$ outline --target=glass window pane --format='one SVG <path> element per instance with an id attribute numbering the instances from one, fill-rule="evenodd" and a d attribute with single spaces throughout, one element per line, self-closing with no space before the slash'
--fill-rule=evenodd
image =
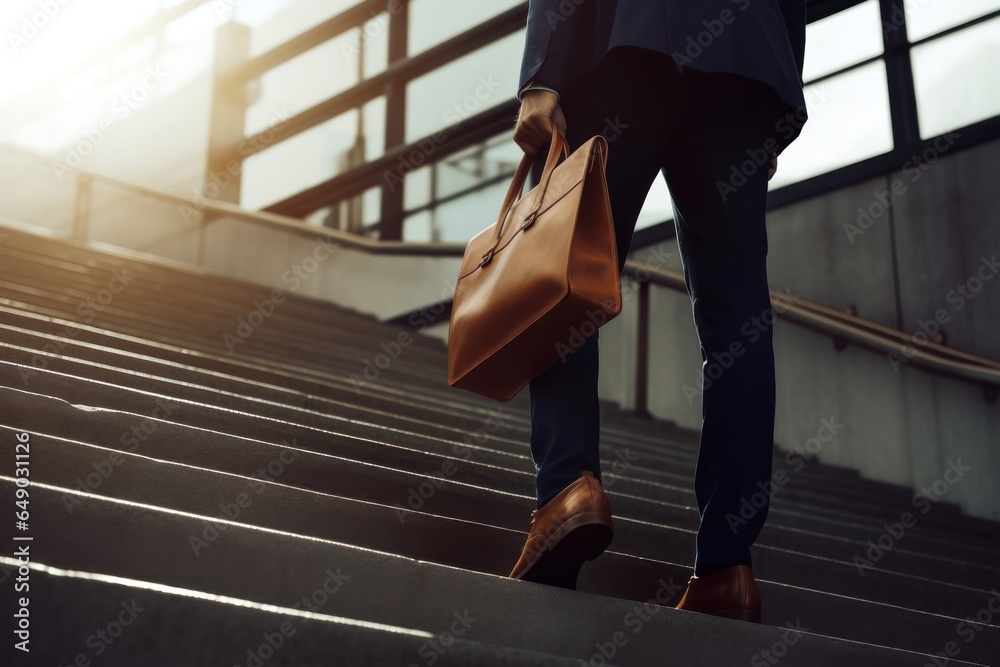
<path id="1" fill-rule="evenodd" d="M 781 154 L 777 173 L 770 182 L 771 189 L 808 178 L 891 150 L 893 146 L 885 67 L 883 61 L 879 61 L 805 88 L 806 101 L 810 116 L 799 138 Z"/>
<path id="2" fill-rule="evenodd" d="M 913 48 L 911 52 L 921 137 L 929 137 L 1000 114 L 1000 87 L 997 83 L 994 64 L 1000 61 L 1000 17 Z"/>
<path id="3" fill-rule="evenodd" d="M 435 241 L 432 225 L 433 225 L 433 217 L 431 211 L 424 211 L 419 213 L 408 216 L 404 221 L 402 239 L 407 242 L 428 242 Z"/>
<path id="4" fill-rule="evenodd" d="M 237 17 L 243 22 L 253 26 L 251 37 L 251 55 L 256 56 L 277 46 L 356 5 L 360 0 L 317 0 L 303 1 L 281 0 L 257 0 L 247 7 L 235 6 L 238 11 Z M 208 4 L 219 6 L 225 4 L 220 2 Z M 352 44 L 357 45 L 357 38 Z"/>
<path id="5" fill-rule="evenodd" d="M 361 42 L 363 54 L 363 78 L 370 78 L 380 73 L 386 69 L 388 56 L 388 44 L 387 40 L 389 17 L 388 13 L 382 13 L 365 24 L 363 37 Z"/>
<path id="6" fill-rule="evenodd" d="M 345 47 L 357 44 L 359 31 L 355 29 L 317 46 L 266 72 L 260 77 L 259 94 L 254 104 L 248 108 L 246 133 L 251 134 L 263 128 L 267 123 L 273 109 L 282 109 L 289 115 L 294 115 L 357 84 L 359 79 L 359 65 L 357 57 L 345 57 Z"/>
<path id="7" fill-rule="evenodd" d="M 523 0 L 492 0 L 488 2 L 476 1 L 457 2 L 453 0 L 411 0 L 409 7 L 408 49 L 410 55 L 416 54 L 458 35 L 523 2 Z"/>
<path id="8" fill-rule="evenodd" d="M 407 219 L 404 228 L 404 239 L 432 238 L 447 241 L 465 242 L 484 229 L 494 224 L 511 179 L 522 154 L 507 132 L 477 146 L 473 146 L 432 165 L 409 173 L 406 178 L 406 203 L 408 209 L 428 202 L 433 169 L 435 200 L 458 194 L 456 199 L 439 205 L 427 216 L 414 214 Z M 529 183 L 525 188 L 526 192 L 533 186 Z M 467 190 L 481 186 L 463 195 Z"/>
<path id="9" fill-rule="evenodd" d="M 382 194 L 381 187 L 373 187 L 364 191 L 360 197 L 361 215 L 361 221 L 364 226 L 369 226 L 374 225 L 380 221 L 381 217 L 381 198 Z"/>
<path id="10" fill-rule="evenodd" d="M 483 230 L 496 222 L 495 218 L 503 201 L 509 183 L 506 179 L 492 185 L 476 191 L 466 196 L 439 205 L 434 211 L 431 238 L 445 242 L 466 242 Z M 410 240 L 408 236 L 404 235 L 404 240 Z"/>
<path id="11" fill-rule="evenodd" d="M 348 169 L 357 136 L 358 111 L 350 111 L 289 138 L 247 158 L 243 163 L 240 206 L 253 210 L 262 208 L 306 189 Z"/>
<path id="12" fill-rule="evenodd" d="M 380 96 L 363 105 L 363 133 L 364 161 L 371 161 L 385 155 L 385 124 L 386 100 L 385 96 Z"/>
<path id="13" fill-rule="evenodd" d="M 878 0 L 867 0 L 851 8 L 807 25 L 806 44 L 803 78 L 806 82 L 821 76 L 883 53 L 882 28 Z"/>
<path id="14" fill-rule="evenodd" d="M 637 230 L 653 226 L 653 225 L 673 219 L 672 201 L 665 181 L 661 172 L 654 181 L 647 196 L 637 221 L 635 229 Z"/>
<path id="15" fill-rule="evenodd" d="M 502 179 L 507 186 L 522 156 L 522 152 L 508 134 L 483 144 L 474 146 L 446 158 L 436 165 L 436 183 L 434 196 L 438 198 L 450 196 L 489 180 Z M 494 218 L 502 202 L 502 198 L 496 202 L 497 211 L 491 214 Z M 484 227 L 496 220 L 483 222 Z M 525 188 L 526 193 L 533 185 L 529 184 Z"/>
<path id="16" fill-rule="evenodd" d="M 516 90 L 524 41 L 524 31 L 517 31 L 509 36 L 475 51 L 410 82 L 407 88 L 406 142 L 412 142 L 512 99 Z M 513 117 L 510 124 L 513 130 Z"/>
<path id="17" fill-rule="evenodd" d="M 916 41 L 946 29 L 991 12 L 1000 8 L 1000 0 L 906 0 L 904 4 L 907 35 L 910 41 Z"/>
<path id="18" fill-rule="evenodd" d="M 431 201 L 432 175 L 432 170 L 436 169 L 435 165 L 419 168 L 407 173 L 404 182 L 404 208 L 408 210 L 427 204 Z"/>

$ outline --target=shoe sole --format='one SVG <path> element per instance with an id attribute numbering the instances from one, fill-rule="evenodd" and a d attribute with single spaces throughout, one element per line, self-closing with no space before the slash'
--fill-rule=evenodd
<path id="1" fill-rule="evenodd" d="M 551 585 L 572 590 L 576 589 L 577 578 L 584 563 L 595 559 L 605 551 L 614 536 L 611 519 L 607 514 L 595 512 L 587 512 L 573 516 L 554 531 L 553 536 L 562 535 L 548 548 L 541 551 L 522 573 L 514 578 L 526 581 Z"/>

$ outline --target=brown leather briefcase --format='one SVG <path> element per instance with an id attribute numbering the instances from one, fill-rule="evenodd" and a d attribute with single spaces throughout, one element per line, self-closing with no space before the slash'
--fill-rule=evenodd
<path id="1" fill-rule="evenodd" d="M 621 292 L 616 240 L 605 177 L 608 143 L 602 135 L 593 136 L 572 154 L 560 131 L 553 125 L 552 141 L 539 184 L 526 195 L 520 197 L 533 158 L 524 155 L 511 182 L 497 222 L 474 237 L 466 247 L 455 291 L 449 331 L 449 384 L 506 403 L 528 383 L 554 363 L 559 363 L 597 329 L 621 311 Z"/>

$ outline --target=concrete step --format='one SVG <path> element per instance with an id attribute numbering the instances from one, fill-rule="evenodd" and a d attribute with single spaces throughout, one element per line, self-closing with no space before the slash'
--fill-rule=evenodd
<path id="1" fill-rule="evenodd" d="M 856 489 L 851 490 L 856 491 L 863 496 L 869 496 L 859 498 L 862 504 L 862 508 L 866 508 L 870 500 L 882 500 L 881 494 L 884 490 L 894 488 L 887 485 L 880 485 L 874 488 L 864 485 L 857 485 Z M 936 514 L 939 515 L 946 513 L 957 513 L 957 508 L 951 505 L 945 504 L 941 504 L 937 509 Z M 796 476 L 801 480 L 811 479 L 812 475 L 808 467 L 806 470 Z M 839 499 L 839 495 L 837 498 L 829 500 L 823 506 L 829 506 Z M 900 493 L 901 489 L 896 488 L 895 493 L 896 497 L 902 498 Z M 957 520 L 961 521 L 965 519 L 959 516 Z M 856 482 L 856 475 L 851 481 Z M 781 465 L 780 459 L 777 465 Z M 855 510 L 860 509 L 855 506 Z"/>
<path id="2" fill-rule="evenodd" d="M 435 632 L 364 622 L 329 613 L 313 603 L 314 612 L 300 602 L 297 607 L 259 604 L 243 599 L 88 572 L 68 571 L 42 565 L 32 568 L 33 612 L 46 621 L 33 629 L 30 657 L 13 655 L 14 665 L 47 663 L 60 665 L 91 664 L 155 667 L 175 667 L 179 665 L 230 665 L 246 667 L 281 664 L 301 667 L 354 666 L 384 666 L 432 664 L 447 667 L 570 667 L 580 663 L 567 658 L 463 639 L 465 628 L 455 618 L 454 633 L 450 624 Z"/>
<path id="3" fill-rule="evenodd" d="M 923 557 L 918 554 L 893 554 L 877 563 L 877 568 L 857 570 L 819 550 L 811 554 L 787 551 L 761 540 L 755 554 L 755 571 L 764 577 L 766 572 L 780 573 L 781 581 L 800 586 L 810 580 L 817 589 L 853 594 L 890 604 L 908 604 L 913 608 L 959 616 L 977 611 L 979 597 L 988 597 L 988 592 L 951 581 L 946 583 L 916 574 Z M 212 510 L 225 504 L 225 498 L 216 503 L 213 470 L 164 464 L 154 472 L 147 466 L 145 476 L 118 473 L 127 464 L 142 470 L 145 458 L 133 454 L 116 455 L 115 450 L 39 436 L 35 438 L 44 471 L 42 480 L 62 488 L 120 489 L 120 493 L 131 493 L 130 488 L 136 486 L 136 493 L 157 494 L 153 500 L 143 496 L 145 502 L 171 508 L 178 488 L 184 488 L 183 495 L 196 488 Z M 365 492 L 366 485 L 384 489 L 417 488 L 422 477 L 405 471 L 380 468 L 356 471 L 348 461 L 347 470 L 310 459 L 309 454 L 288 446 L 268 453 L 270 458 L 255 460 L 244 455 L 242 477 L 263 469 L 271 472 L 257 474 L 286 486 L 297 487 L 298 473 L 303 472 L 326 479 L 324 483 L 301 487 L 322 494 L 355 497 L 393 508 L 397 521 L 404 524 L 410 515 L 386 501 L 389 494 Z M 693 531 L 682 531 L 668 525 L 640 522 L 620 513 L 616 517 L 617 532 L 612 549 L 629 555 L 670 562 L 692 562 Z M 519 505 L 493 490 L 450 483 L 442 485 L 433 496 L 439 506 L 475 508 L 470 516 L 456 518 L 515 531 L 524 529 L 525 519 L 504 524 L 498 520 L 505 513 L 510 519 L 518 514 Z M 525 536 L 516 532 L 504 552 L 506 565 L 493 572 L 502 575 L 516 559 Z M 991 574 L 983 571 L 972 582 L 988 580 Z M 927 568 L 932 576 L 943 569 L 940 563 L 937 570 Z M 910 589 L 919 580 L 920 594 Z M 194 483 L 201 469 L 201 484 Z M 452 539 L 461 540 L 463 536 L 457 532 Z M 190 480 L 187 486 L 181 482 L 185 476 Z M 899 571 L 886 569 L 897 564 Z M 13 442 L 13 429 L 8 440 Z"/>
<path id="4" fill-rule="evenodd" d="M 128 252 L 117 252 L 109 248 L 97 250 L 76 243 L 36 237 L 30 234 L 13 231 L 7 232 L 0 255 L 6 259 L 0 270 L 21 261 L 20 271 L 13 273 L 14 283 L 20 283 L 26 280 L 47 280 L 62 289 L 88 285 L 98 291 L 106 287 L 110 276 L 125 266 L 129 275 L 128 287 L 143 286 L 151 290 L 154 302 L 169 308 L 179 301 L 208 304 L 213 312 L 220 308 L 237 312 L 241 306 L 269 296 L 273 290 L 162 260 L 154 256 Z M 280 310 L 300 322 L 327 325 L 341 322 L 349 333 L 356 333 L 359 328 L 371 332 L 398 330 L 394 325 L 379 322 L 370 316 L 334 306 L 326 302 L 303 296 L 290 288 L 284 290 L 287 298 Z M 414 344 L 439 350 L 444 348 L 439 339 L 427 338 Z M 126 299 L 130 293 L 130 289 L 119 293 Z M 168 299 L 156 299 L 167 295 Z"/>
<path id="5" fill-rule="evenodd" d="M 528 450 L 529 407 L 526 392 L 503 406 L 445 386 L 446 349 L 440 340 L 420 335 L 373 380 L 359 388 L 357 373 L 404 329 L 293 294 L 245 341 L 228 350 L 223 336 L 271 290 L 143 258 L 16 232 L 0 246 L 0 451 L 13 444 L 15 430 L 32 433 L 32 526 L 41 530 L 34 571 L 68 593 L 74 585 L 95 591 L 124 586 L 156 597 L 157 620 L 173 630 L 156 635 L 162 654 L 177 635 L 204 636 L 181 628 L 181 605 L 206 623 L 229 628 L 236 604 L 253 630 L 294 612 L 292 591 L 323 565 L 348 563 L 360 588 L 337 596 L 333 616 L 308 621 L 315 637 L 340 637 L 362 656 L 405 662 L 468 599 L 491 621 L 461 638 L 451 659 L 497 664 L 662 664 L 666 654 L 685 664 L 838 664 L 946 664 L 930 655 L 957 650 L 960 659 L 989 664 L 1000 652 L 999 627 L 988 605 L 1000 584 L 998 524 L 965 516 L 954 503 L 939 502 L 865 570 L 855 562 L 905 510 L 916 513 L 909 489 L 859 478 L 858 472 L 813 459 L 798 469 L 776 448 L 775 469 L 789 476 L 777 493 L 755 553 L 755 573 L 765 595 L 765 628 L 639 605 L 659 592 L 663 604 L 671 607 L 690 573 L 697 516 L 692 488 L 699 434 L 602 404 L 602 453 L 605 481 L 616 517 L 616 535 L 609 552 L 583 569 L 578 593 L 510 581 L 505 576 L 520 550 L 534 501 L 533 469 Z M 91 315 L 81 309 L 124 263 L 131 276 L 128 287 Z M 86 631 L 93 606 L 60 603 L 62 626 Z M 630 633 L 622 604 L 651 611 L 641 627 L 657 631 Z M 250 501 L 233 519 L 220 518 L 244 492 Z M 149 651 L 121 658 L 121 664 L 156 664 Z M 223 652 L 243 643 L 206 638 Z M 810 632 L 782 636 L 786 622 Z M 877 645 L 926 653 L 880 652 Z M 604 642 L 618 630 L 625 646 Z"/>
<path id="6" fill-rule="evenodd" d="M 96 497 L 76 510 L 77 520 L 68 523 L 58 519 L 61 493 L 36 484 L 32 499 L 39 517 L 31 533 L 46 550 L 37 563 L 62 570 L 103 574 L 282 607 L 314 600 L 321 613 L 439 634 L 459 617 L 466 629 L 462 639 L 588 661 L 605 646 L 609 661 L 624 664 L 659 664 L 664 656 L 677 656 L 687 665 L 741 664 L 781 652 L 783 664 L 816 666 L 854 664 L 923 665 L 930 659 L 925 655 L 831 638 L 798 630 L 755 625 L 675 610 L 655 603 L 676 585 L 668 581 L 649 593 L 648 603 L 621 600 L 496 577 L 318 539 L 220 521 L 220 538 L 194 556 L 190 542 L 205 529 L 203 517 Z M 3 478 L 0 493 L 6 503 L 12 501 L 13 480 Z"/>
<path id="7" fill-rule="evenodd" d="M 95 366 L 52 356 L 44 371 L 32 371 L 31 383 L 45 382 L 44 393 L 75 403 L 86 402 L 95 407 L 130 410 L 129 406 L 120 402 L 129 392 L 122 388 L 80 379 L 73 381 L 55 372 L 96 375 L 103 382 L 128 382 L 130 386 L 176 400 L 180 395 L 205 404 L 218 405 L 229 410 L 216 410 L 216 422 L 190 422 L 221 431 L 231 419 L 231 410 L 240 410 L 249 415 L 263 414 L 282 423 L 298 423 L 367 442 L 384 442 L 385 428 L 391 428 L 393 445 L 423 452 L 435 452 L 455 459 L 456 449 L 472 452 L 467 458 L 508 470 L 531 470 L 525 442 L 504 438 L 502 433 L 492 436 L 484 448 L 477 447 L 470 440 L 468 431 L 440 425 L 440 420 L 402 420 L 390 414 L 368 411 L 286 391 L 275 400 L 253 399 L 245 396 L 246 391 L 231 384 L 242 382 L 239 378 L 230 378 L 226 393 L 177 380 L 137 375 L 118 370 L 112 365 Z M 676 469 L 673 476 L 645 466 L 634 466 L 614 489 L 635 498 L 640 511 L 651 500 L 681 507 L 694 507 L 694 496 L 687 481 L 693 476 L 693 461 L 681 466 L 675 461 L 661 460 L 658 466 Z M 818 493 L 803 483 L 783 489 L 775 498 L 775 511 L 811 503 L 810 515 L 834 519 L 850 519 L 871 513 L 871 504 L 862 500 L 848 502 L 835 495 Z M 927 527 L 948 525 L 952 519 L 939 513 L 936 508 L 920 521 Z M 17 385 L 14 376 L 21 376 L 22 371 L 0 365 L 0 378 L 6 371 L 8 379 L 0 384 Z M 344 455 L 367 461 L 386 462 L 364 456 L 372 447 L 362 443 L 363 451 Z M 872 524 L 865 539 L 876 538 L 883 530 L 880 524 Z M 618 453 L 615 441 L 605 448 L 607 459 L 613 461 Z M 884 507 L 886 521 L 899 517 L 901 510 Z M 13 349 L 7 356 L 23 361 L 28 352 Z M 281 404 L 280 400 L 309 405 L 316 409 Z M 140 394 L 138 403 L 147 405 L 154 400 Z M 186 419 L 193 419 L 191 411 L 186 409 Z M 438 461 L 432 469 L 439 469 L 443 462 Z M 866 522 L 854 522 L 862 528 Z M 485 483 L 497 484 L 494 478 Z"/>
<path id="8" fill-rule="evenodd" d="M 0 388 L 0 395 L 18 416 L 17 427 L 48 434 L 143 453 L 154 451 L 156 456 L 218 469 L 240 459 L 236 456 L 251 442 L 263 441 L 276 444 L 289 440 L 289 428 L 282 423 L 247 414 L 234 421 L 230 413 L 208 406 L 185 404 L 180 424 L 172 423 L 168 399 L 159 404 L 142 395 L 135 402 L 146 414 L 73 407 L 64 401 L 17 390 Z M 530 496 L 532 477 L 508 457 L 470 443 L 469 454 L 446 445 L 418 450 L 387 443 L 375 448 L 369 439 L 352 438 L 330 431 L 300 428 L 295 430 L 296 446 L 306 451 L 323 453 L 416 472 L 449 470 L 455 465 L 454 479 L 478 486 Z M 849 517 L 839 521 L 822 520 L 798 507 L 788 507 L 780 500 L 771 511 L 771 522 L 791 529 L 819 531 L 828 536 L 865 541 L 871 533 L 871 527 L 853 522 Z M 907 548 L 961 562 L 996 565 L 996 555 L 946 539 L 930 538 L 915 529 L 907 536 Z M 697 518 L 693 506 L 657 502 L 654 509 L 659 520 L 680 528 L 695 529 Z M 621 503 L 636 496 L 625 492 L 638 481 L 629 475 L 643 473 L 639 467 L 622 475 L 607 472 L 604 483 Z M 83 389 L 69 399 L 94 402 L 96 392 Z M 395 504 L 424 503 L 418 495 L 402 494 Z M 139 434 L 141 442 L 125 435 L 139 424 L 151 431 Z M 637 504 L 638 517 L 647 516 L 644 502 Z M 178 447 L 176 443 L 190 444 L 193 456 L 189 457 L 186 447 Z M 55 394 L 63 393 L 62 387 L 47 388 Z M 151 412 L 167 418 L 163 420 L 150 417 Z M 201 424 L 201 429 L 190 428 L 187 424 Z M 216 428 L 225 428 L 230 433 L 219 433 Z M 512 477 L 502 471 L 521 473 Z"/>
<path id="9" fill-rule="evenodd" d="M 402 417 L 426 417 L 428 411 L 447 412 L 446 421 L 457 428 L 473 430 L 482 425 L 482 411 L 463 415 L 455 410 L 461 407 L 442 398 L 429 402 L 413 400 L 407 392 L 395 392 L 384 396 L 377 389 L 361 394 L 357 386 L 346 388 L 330 376 L 315 380 L 255 367 L 229 359 L 207 356 L 193 360 L 190 351 L 153 345 L 141 345 L 84 331 L 68 339 L 62 338 L 60 354 L 133 371 L 210 385 L 212 378 L 201 371 L 245 382 L 244 393 L 264 394 L 254 391 L 262 385 L 278 386 L 287 391 L 323 396 L 338 403 L 347 403 L 362 410 L 371 407 L 382 414 L 389 412 Z M 836 474 L 840 492 L 865 504 L 909 500 L 909 495 L 897 487 L 874 488 L 862 482 L 851 471 L 822 469 L 823 475 L 817 476 L 812 466 L 796 470 L 781 454 L 776 461 L 777 467 L 796 474 L 788 477 L 808 490 L 815 479 L 828 480 Z M 636 433 L 618 432 L 613 428 L 605 428 L 607 435 L 644 453 L 643 458 L 687 486 L 697 453 L 670 440 L 647 444 Z M 55 323 L 6 313 L 13 324 L 0 326 L 0 335 L 5 342 L 37 350 L 60 339 L 61 326 Z M 509 411 L 505 431 L 507 438 L 524 442 L 527 438 L 528 425 L 520 411 Z M 684 471 L 675 473 L 676 457 L 681 457 Z M 26 325 L 31 327 L 31 332 L 19 330 Z M 672 457 L 663 456 L 668 447 Z"/>
<path id="10" fill-rule="evenodd" d="M 127 453 L 114 456 L 114 451 L 35 435 L 32 440 L 36 482 L 61 489 L 75 489 L 84 493 L 61 495 L 67 520 L 75 516 L 78 508 L 93 501 L 93 495 L 160 507 L 220 519 L 344 543 L 503 577 L 517 558 L 525 536 L 522 532 L 477 522 L 464 521 L 422 512 L 400 513 L 393 507 L 295 487 L 284 469 L 307 466 L 309 462 L 290 455 L 271 479 L 224 473 Z M 780 627 L 787 620 L 796 619 L 809 628 L 824 635 L 875 641 L 881 645 L 933 652 L 948 641 L 963 618 L 949 617 L 763 580 L 759 582 L 768 601 L 764 622 Z M 582 591 L 641 601 L 661 577 L 685 581 L 689 567 L 631 555 L 617 543 L 627 527 L 618 522 L 618 533 L 609 553 L 585 569 L 578 587 Z M 979 647 L 1000 646 L 1000 627 L 988 624 L 980 633 Z M 77 483 L 88 478 L 81 473 L 96 464 L 101 476 L 99 484 Z M 455 549 L 453 545 L 465 541 L 478 545 L 475 550 Z M 982 599 L 989 599 L 989 592 L 981 592 Z M 967 655 L 983 658 L 974 650 Z"/>

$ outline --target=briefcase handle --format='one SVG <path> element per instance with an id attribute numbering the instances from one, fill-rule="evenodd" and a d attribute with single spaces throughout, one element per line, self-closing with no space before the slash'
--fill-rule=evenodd
<path id="1" fill-rule="evenodd" d="M 483 263 L 488 262 L 499 243 L 503 228 L 511 208 L 521 197 L 524 185 L 534 159 L 534 155 L 524 154 L 516 170 L 503 203 L 490 247 L 482 256 Z M 569 145 L 556 124 L 552 122 L 552 137 L 548 154 L 543 170 L 540 185 L 536 190 L 534 208 L 525 220 L 533 218 L 538 213 L 551 176 L 559 161 L 560 154 L 564 157 L 569 158 Z"/>

